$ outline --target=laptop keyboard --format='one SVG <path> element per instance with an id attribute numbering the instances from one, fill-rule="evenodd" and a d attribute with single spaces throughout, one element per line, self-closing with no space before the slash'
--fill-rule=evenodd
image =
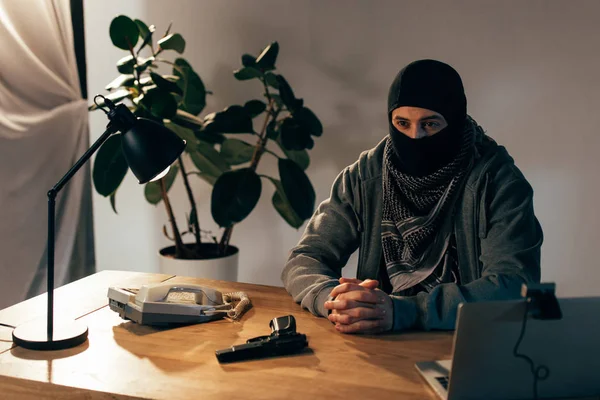
<path id="1" fill-rule="evenodd" d="M 442 386 L 446 391 L 448 389 L 449 377 L 445 376 L 441 377 L 435 377 L 435 378 Z"/>

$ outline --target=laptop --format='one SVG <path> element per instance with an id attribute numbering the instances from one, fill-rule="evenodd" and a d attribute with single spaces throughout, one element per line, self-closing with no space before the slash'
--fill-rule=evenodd
<path id="1" fill-rule="evenodd" d="M 449 360 L 419 362 L 415 366 L 441 400 L 469 400 L 473 399 L 498 400 L 517 400 L 533 398 L 534 379 L 529 365 L 525 360 L 514 357 L 513 351 L 520 334 L 526 305 L 524 300 L 464 303 L 459 306 L 453 346 L 453 359 Z M 558 300 L 563 314 L 560 320 L 539 320 L 528 317 L 526 329 L 518 352 L 529 356 L 537 366 L 542 364 L 549 368 L 548 378 L 537 381 L 538 399 L 600 396 L 600 297 L 583 298 L 567 298 Z"/>

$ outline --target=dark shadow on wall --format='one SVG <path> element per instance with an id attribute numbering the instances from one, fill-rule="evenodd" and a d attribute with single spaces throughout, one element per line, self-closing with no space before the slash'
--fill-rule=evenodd
<path id="1" fill-rule="evenodd" d="M 347 166 L 355 162 L 358 158 L 360 153 L 373 147 L 387 134 L 381 127 L 382 123 L 375 120 L 365 113 L 361 113 L 360 107 L 352 101 L 342 101 L 334 105 L 336 113 L 332 119 L 338 122 L 324 125 L 324 134 L 315 140 L 315 146 L 311 153 L 312 167 L 317 168 L 325 164 L 329 165 L 333 164 L 336 171 L 341 171 Z"/>

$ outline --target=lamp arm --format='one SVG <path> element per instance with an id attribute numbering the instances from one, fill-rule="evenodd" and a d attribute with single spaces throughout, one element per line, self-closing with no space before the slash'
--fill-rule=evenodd
<path id="1" fill-rule="evenodd" d="M 50 191 L 48 194 L 50 198 L 50 192 L 54 192 L 54 197 L 63 187 L 74 175 L 91 157 L 98 149 L 110 136 L 118 131 L 113 125 L 112 123 L 109 123 L 106 130 L 90 147 L 62 178 L 58 182 Z"/>
<path id="2" fill-rule="evenodd" d="M 78 160 L 62 178 L 48 192 L 48 230 L 47 253 L 47 324 L 47 336 L 50 343 L 53 339 L 53 308 L 54 298 L 53 294 L 54 288 L 54 270 L 55 230 L 55 206 L 57 194 L 64 186 L 110 136 L 118 131 L 110 122 L 106 130 Z"/>

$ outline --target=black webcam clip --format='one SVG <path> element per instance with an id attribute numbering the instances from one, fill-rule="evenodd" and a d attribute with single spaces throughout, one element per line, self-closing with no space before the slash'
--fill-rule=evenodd
<path id="1" fill-rule="evenodd" d="M 562 313 L 557 299 L 555 295 L 555 283 L 540 283 L 536 284 L 522 284 L 521 294 L 529 303 L 529 312 L 533 319 L 548 320 L 562 319 Z"/>

